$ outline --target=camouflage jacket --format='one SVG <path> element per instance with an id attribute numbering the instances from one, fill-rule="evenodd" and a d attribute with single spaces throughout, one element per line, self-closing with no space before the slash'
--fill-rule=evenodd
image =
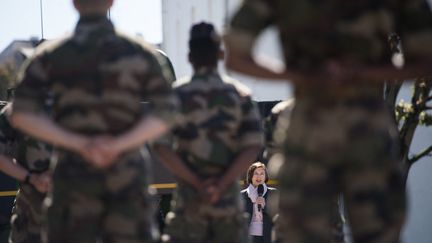
<path id="1" fill-rule="evenodd" d="M 345 62 L 372 65 L 390 64 L 391 52 L 388 40 L 390 34 L 395 33 L 401 36 L 404 55 L 409 62 L 417 58 L 431 57 L 432 51 L 432 45 L 428 44 L 432 37 L 432 16 L 431 11 L 426 0 L 373 0 L 349 1 L 338 0 L 326 1 L 302 0 L 246 0 L 232 20 L 232 27 L 227 38 L 232 38 L 237 51 L 250 51 L 257 36 L 263 29 L 273 24 L 280 30 L 280 37 L 283 48 L 286 65 L 291 68 L 306 71 L 317 70 L 326 60 L 335 59 Z"/>
<path id="2" fill-rule="evenodd" d="M 248 89 L 238 82 L 227 77 L 222 77 L 214 70 L 202 70 L 191 77 L 179 80 L 174 83 L 174 88 L 180 99 L 182 104 L 181 112 L 185 119 L 182 124 L 174 127 L 172 136 L 174 148 L 186 164 L 199 175 L 203 177 L 219 175 L 225 171 L 242 149 L 251 146 L 263 144 L 263 136 L 260 117 L 256 106 L 252 101 Z"/>
<path id="3" fill-rule="evenodd" d="M 151 113 L 170 124 L 176 120 L 172 118 L 178 106 L 176 97 L 166 79 L 154 49 L 141 41 L 116 32 L 111 22 L 104 17 L 95 18 L 79 19 L 74 35 L 55 41 L 43 43 L 36 51 L 35 56 L 28 62 L 20 76 L 20 84 L 17 89 L 14 105 L 14 110 L 34 113 L 43 112 L 42 108 L 47 102 L 53 105 L 51 117 L 61 126 L 72 131 L 88 135 L 97 134 L 117 134 L 127 131 L 144 116 L 144 110 L 140 102 L 151 102 Z"/>
<path id="4" fill-rule="evenodd" d="M 0 113 L 0 153 L 15 159 L 18 164 L 30 171 L 36 172 L 38 173 L 46 171 L 49 169 L 50 159 L 52 148 L 44 143 L 43 143 L 23 134 L 12 127 L 9 122 L 7 118 L 7 113 L 9 112 L 10 106 L 6 106 Z"/>

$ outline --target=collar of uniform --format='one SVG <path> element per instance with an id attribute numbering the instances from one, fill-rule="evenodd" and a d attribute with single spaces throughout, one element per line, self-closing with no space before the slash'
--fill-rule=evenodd
<path id="1" fill-rule="evenodd" d="M 104 16 L 84 16 L 86 17 L 81 17 L 75 29 L 75 36 L 79 38 L 80 39 L 84 37 L 88 36 L 94 33 L 97 33 L 98 35 L 106 33 L 113 33 L 114 31 L 114 27 L 111 21 Z"/>
<path id="2" fill-rule="evenodd" d="M 217 68 L 206 67 L 202 67 L 197 70 L 195 70 L 195 72 L 192 78 L 192 80 L 220 80 L 218 79 L 211 79 L 208 77 L 219 77 L 219 72 L 218 74 Z"/>

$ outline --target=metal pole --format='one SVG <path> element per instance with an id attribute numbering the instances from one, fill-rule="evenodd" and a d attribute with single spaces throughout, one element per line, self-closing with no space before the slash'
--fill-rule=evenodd
<path id="1" fill-rule="evenodd" d="M 40 0 L 40 17 L 41 33 L 41 39 L 44 39 L 44 35 L 43 20 L 43 2 L 44 1 Z"/>

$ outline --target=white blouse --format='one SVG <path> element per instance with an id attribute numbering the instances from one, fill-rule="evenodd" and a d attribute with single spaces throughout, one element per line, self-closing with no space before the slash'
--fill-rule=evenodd
<path id="1" fill-rule="evenodd" d="M 253 236 L 263 236 L 263 215 L 262 210 L 258 212 L 258 205 L 256 204 L 256 200 L 258 196 L 257 189 L 251 184 L 250 183 L 246 191 L 253 204 L 253 211 L 249 228 L 249 234 Z M 265 195 L 267 191 L 267 187 L 265 183 L 264 185 L 263 183 L 264 189 L 263 197 Z"/>

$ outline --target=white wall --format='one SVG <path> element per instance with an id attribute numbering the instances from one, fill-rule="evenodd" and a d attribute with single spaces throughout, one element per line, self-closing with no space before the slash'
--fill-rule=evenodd
<path id="1" fill-rule="evenodd" d="M 192 24 L 202 21 L 212 22 L 220 33 L 222 33 L 226 24 L 226 20 L 236 9 L 240 1 L 238 0 L 190 0 L 186 1 L 182 0 L 163 0 L 162 5 L 163 39 L 162 48 L 168 55 L 173 63 L 176 73 L 178 77 L 186 76 L 191 74 L 192 70 L 187 60 L 189 31 Z M 253 98 L 260 101 L 281 100 L 291 96 L 291 90 L 288 83 L 272 82 L 263 82 L 251 77 L 230 73 L 228 74 L 240 80 L 253 90 Z M 254 54 L 262 56 L 264 53 L 270 57 L 281 60 L 280 49 L 275 30 L 268 30 L 260 39 Z M 220 72 L 227 73 L 222 65 L 220 65 Z"/>

